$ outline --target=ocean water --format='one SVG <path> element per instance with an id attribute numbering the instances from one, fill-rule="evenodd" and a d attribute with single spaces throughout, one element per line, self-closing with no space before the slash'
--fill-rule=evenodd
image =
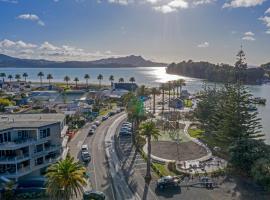
<path id="1" fill-rule="evenodd" d="M 17 73 L 22 75 L 25 71 L 29 75 L 28 80 L 35 81 L 39 81 L 38 72 L 42 71 L 45 75 L 44 78 L 44 82 L 46 82 L 46 75 L 50 72 L 53 76 L 53 81 L 60 82 L 64 82 L 63 80 L 66 75 L 70 77 L 72 82 L 76 76 L 79 78 L 80 82 L 86 82 L 83 78 L 85 74 L 89 74 L 90 78 L 89 83 L 98 83 L 97 76 L 102 73 L 103 77 L 102 83 L 106 84 L 110 84 L 109 77 L 112 74 L 117 82 L 119 78 L 124 78 L 125 81 L 128 82 L 130 77 L 134 77 L 137 84 L 141 85 L 143 84 L 147 86 L 158 86 L 162 83 L 172 80 L 175 80 L 181 78 L 185 79 L 187 86 L 184 87 L 192 92 L 195 92 L 201 90 L 203 85 L 203 80 L 197 79 L 181 76 L 166 74 L 165 67 L 139 67 L 137 68 L 119 68 L 115 69 L 111 68 L 93 68 L 89 69 L 85 68 L 58 68 L 54 69 L 48 68 L 0 68 L 0 72 L 13 75 L 13 78 Z M 270 144 L 270 87 L 269 83 L 264 85 L 252 86 L 248 86 L 249 89 L 254 96 L 266 98 L 267 102 L 266 106 L 258 106 L 259 116 L 262 120 L 263 130 L 265 137 L 266 142 Z"/>

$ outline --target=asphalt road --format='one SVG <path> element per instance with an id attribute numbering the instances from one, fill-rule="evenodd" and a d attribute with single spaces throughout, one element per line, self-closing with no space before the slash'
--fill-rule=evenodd
<path id="1" fill-rule="evenodd" d="M 109 174 L 110 174 L 108 170 L 108 163 L 105 154 L 104 140 L 107 133 L 108 129 L 110 126 L 115 120 L 115 119 L 119 117 L 119 113 L 118 115 L 114 116 L 103 122 L 101 124 L 97 129 L 95 133 L 91 136 L 88 136 L 85 141 L 84 144 L 88 144 L 89 150 L 90 148 L 90 153 L 92 158 L 90 163 L 88 164 L 87 169 L 90 174 L 90 178 L 92 187 L 95 190 L 104 192 L 107 197 L 112 200 L 116 200 L 113 188 L 112 180 Z"/>

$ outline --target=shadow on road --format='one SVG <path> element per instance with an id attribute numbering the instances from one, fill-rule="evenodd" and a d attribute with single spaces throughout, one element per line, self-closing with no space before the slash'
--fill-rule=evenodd
<path id="1" fill-rule="evenodd" d="M 181 187 L 178 187 L 174 188 L 168 188 L 164 190 L 158 190 L 156 187 L 155 192 L 157 196 L 162 196 L 166 198 L 172 198 L 173 196 L 181 194 Z"/>

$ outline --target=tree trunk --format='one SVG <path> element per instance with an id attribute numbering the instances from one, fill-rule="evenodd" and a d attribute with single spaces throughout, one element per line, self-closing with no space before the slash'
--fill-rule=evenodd
<path id="1" fill-rule="evenodd" d="M 163 88 L 162 93 L 162 115 L 164 112 L 164 97 L 165 93 L 164 95 L 165 92 Z"/>
<path id="2" fill-rule="evenodd" d="M 42 78 L 40 76 L 40 84 L 42 87 Z"/>
<path id="3" fill-rule="evenodd" d="M 155 92 L 153 95 L 153 114 L 155 114 Z"/>
<path id="4" fill-rule="evenodd" d="M 171 97 L 170 92 L 170 87 L 169 89 L 169 93 L 168 97 L 169 95 L 168 99 L 169 97 L 168 106 L 170 112 L 170 99 L 171 99 L 170 95 Z"/>
<path id="5" fill-rule="evenodd" d="M 152 179 L 151 178 L 151 137 L 150 134 L 147 138 L 148 142 L 148 147 L 147 162 L 147 169 L 145 178 L 148 180 Z"/>

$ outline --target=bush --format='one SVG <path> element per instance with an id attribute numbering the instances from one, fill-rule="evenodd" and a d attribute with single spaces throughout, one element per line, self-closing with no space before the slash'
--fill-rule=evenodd
<path id="1" fill-rule="evenodd" d="M 230 161 L 233 166 L 242 170 L 246 173 L 249 174 L 252 166 L 256 161 L 257 160 L 261 158 L 267 157 L 269 153 L 269 146 L 264 143 L 263 141 L 252 139 L 242 139 L 244 140 L 239 140 L 237 141 L 231 146 L 229 150 L 230 156 Z"/>
<path id="2" fill-rule="evenodd" d="M 267 158 L 263 158 L 256 161 L 252 167 L 251 171 L 252 177 L 253 175 L 254 180 L 265 187 L 265 189 L 270 190 L 270 159 L 269 157 Z"/>

